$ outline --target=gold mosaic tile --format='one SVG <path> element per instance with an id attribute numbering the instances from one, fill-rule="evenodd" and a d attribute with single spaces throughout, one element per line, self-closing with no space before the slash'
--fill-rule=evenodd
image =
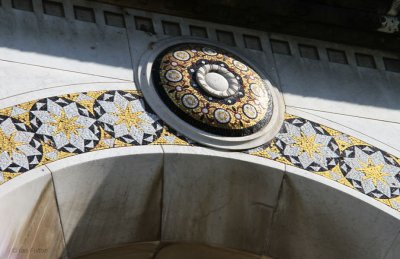
<path id="1" fill-rule="evenodd" d="M 154 114 L 145 102 L 140 91 L 119 91 L 97 91 L 71 94 L 41 99 L 20 104 L 0 110 L 0 184 L 10 180 L 33 168 L 67 157 L 86 152 L 111 148 L 144 145 L 193 145 L 194 143 L 170 129 Z M 400 159 L 356 138 L 319 124 L 287 113 L 281 130 L 271 142 L 257 148 L 245 151 L 247 153 L 300 168 L 352 188 L 392 208 L 400 211 Z"/>
<path id="2" fill-rule="evenodd" d="M 152 144 L 190 145 L 185 137 L 180 137 L 167 128 L 163 123 L 150 109 L 145 102 L 140 91 L 127 91 L 99 91 L 70 94 L 42 99 L 28 102 L 0 110 L 0 184 L 36 167 L 64 158 L 86 152 L 110 148 Z"/>
<path id="3" fill-rule="evenodd" d="M 246 136 L 256 132 L 270 121 L 272 115 L 273 105 L 271 92 L 260 75 L 242 60 L 226 50 L 202 44 L 191 43 L 189 44 L 180 44 L 172 46 L 160 54 L 154 63 L 153 69 L 157 69 L 158 73 L 153 73 L 153 80 L 156 85 L 155 89 L 167 106 L 183 120 L 192 125 L 210 133 L 222 136 Z M 221 80 L 209 80 L 210 76 L 216 76 Z M 217 86 L 209 82 L 217 82 Z"/>
<path id="4" fill-rule="evenodd" d="M 267 158 L 303 169 L 342 184 L 346 186 L 359 191 L 397 210 L 400 210 L 400 159 L 393 156 L 363 141 L 333 129 L 293 115 L 286 115 L 285 120 L 280 132 L 271 142 L 259 147 L 245 152 L 250 154 Z"/>

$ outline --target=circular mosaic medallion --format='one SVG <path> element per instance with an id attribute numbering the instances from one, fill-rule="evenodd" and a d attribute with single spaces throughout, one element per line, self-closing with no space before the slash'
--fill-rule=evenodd
<path id="1" fill-rule="evenodd" d="M 231 118 L 229 112 L 223 109 L 219 108 L 214 111 L 214 116 L 216 120 L 220 123 L 225 124 L 230 122 Z"/>
<path id="2" fill-rule="evenodd" d="M 340 167 L 343 174 L 348 181 L 357 189 L 363 193 L 375 198 L 386 199 L 398 197 L 400 194 L 400 165 L 387 153 L 374 147 L 363 145 L 359 145 L 355 146 L 352 146 L 343 151 Z"/>
<path id="3" fill-rule="evenodd" d="M 129 144 L 142 145 L 149 144 L 158 139 L 161 134 L 163 129 L 161 121 L 155 114 L 148 112 L 149 108 L 147 108 L 142 97 L 136 94 L 123 91 L 110 91 L 99 96 L 94 105 L 94 109 L 96 116 L 106 132 L 112 136 L 112 137 Z"/>
<path id="4" fill-rule="evenodd" d="M 183 61 L 187 61 L 190 57 L 190 54 L 188 52 L 184 51 L 178 51 L 174 53 L 174 57 L 179 60 Z"/>
<path id="5" fill-rule="evenodd" d="M 43 149 L 38 136 L 26 125 L 22 122 L 16 119 L 0 115 L 0 170 L 4 172 L 21 173 L 34 168 L 40 163 L 43 153 Z"/>
<path id="6" fill-rule="evenodd" d="M 183 105 L 187 108 L 192 109 L 196 108 L 198 106 L 199 102 L 196 96 L 191 94 L 186 94 L 182 96 L 182 101 Z"/>
<path id="7" fill-rule="evenodd" d="M 166 49 L 156 59 L 152 68 L 154 86 L 158 94 L 171 110 L 188 123 L 203 130 L 217 135 L 233 137 L 252 135 L 269 123 L 273 112 L 273 102 L 270 91 L 263 78 L 241 59 L 228 51 L 208 45 L 192 43 L 176 45 Z"/>
<path id="8" fill-rule="evenodd" d="M 61 97 L 51 97 L 37 101 L 32 107 L 30 111 L 30 118 L 31 126 L 40 137 L 47 143 L 49 143 L 58 150 L 71 153 L 80 153 L 89 151 L 96 146 L 100 138 L 100 132 L 93 114 L 83 106 L 77 103 Z"/>
<path id="9" fill-rule="evenodd" d="M 236 65 L 234 66 L 243 71 L 247 71 L 248 69 L 248 67 L 241 62 L 236 60 L 232 62 L 234 63 L 232 64 Z"/>
<path id="10" fill-rule="evenodd" d="M 253 105 L 249 104 L 244 104 L 242 110 L 243 108 L 243 112 L 248 118 L 253 119 L 257 118 L 257 110 Z"/>
<path id="11" fill-rule="evenodd" d="M 299 118 L 289 119 L 285 121 L 280 133 L 276 136 L 276 145 L 285 158 L 294 165 L 309 171 L 320 172 L 331 170 L 333 168 L 339 163 L 339 157 L 340 157 L 338 145 L 332 136 L 318 124 Z"/>
<path id="12" fill-rule="evenodd" d="M 199 143 L 213 147 L 234 150 L 241 150 L 259 146 L 271 140 L 279 131 L 283 123 L 285 106 L 279 90 L 269 81 L 267 76 L 248 59 L 236 50 L 228 50 L 226 46 L 222 49 L 210 42 L 189 37 L 181 37 L 177 39 L 169 39 L 161 40 L 150 45 L 147 51 L 143 53 L 136 71 L 136 79 L 148 104 L 162 120 L 177 131 Z M 187 40 L 185 44 L 181 42 Z"/>
<path id="13" fill-rule="evenodd" d="M 178 82 L 182 80 L 182 74 L 177 70 L 172 69 L 167 71 L 166 70 L 165 77 L 166 79 L 171 82 Z"/>
<path id="14" fill-rule="evenodd" d="M 214 48 L 210 47 L 202 47 L 201 51 L 205 53 L 204 54 L 211 56 L 216 56 L 218 53 Z M 196 53 L 198 51 L 195 49 L 193 49 L 192 50 L 193 53 L 193 50 L 195 50 Z"/>

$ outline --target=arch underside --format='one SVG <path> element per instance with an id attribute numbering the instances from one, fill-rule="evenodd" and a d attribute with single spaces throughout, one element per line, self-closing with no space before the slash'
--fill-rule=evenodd
<path id="1" fill-rule="evenodd" d="M 30 171 L 4 185 L 0 191 L 1 202 L 0 209 L 16 216 L 0 215 L 2 244 L 11 243 L 13 249 L 31 247 L 46 249 L 46 257 L 55 258 L 63 254 L 73 258 L 108 248 L 133 245 L 145 242 L 156 242 L 153 252 L 177 243 L 178 248 L 172 253 L 185 255 L 185 249 L 179 248 L 179 244 L 193 245 L 193 249 L 202 251 L 204 245 L 232 250 L 236 257 L 243 253 L 250 258 L 256 258 L 262 254 L 276 258 L 379 258 L 385 254 L 390 258 L 396 258 L 396 249 L 391 246 L 396 240 L 400 226 L 395 214 L 385 213 L 379 202 L 371 203 L 358 192 L 309 173 L 281 163 L 240 153 L 228 153 L 199 147 L 163 145 L 128 147 L 91 152 L 53 162 Z M 1 254 L 13 254 L 10 245 L 1 247 Z M 22 203 L 26 206 L 14 206 Z"/>
<path id="2" fill-rule="evenodd" d="M 0 216 L 2 238 L 0 254 L 11 257 L 22 253 L 51 258 L 66 256 L 72 258 L 105 249 L 122 246 L 121 252 L 129 246 L 145 242 L 157 242 L 153 253 L 171 245 L 188 245 L 195 249 L 216 249 L 215 254 L 233 248 L 235 256 L 245 252 L 249 257 L 265 255 L 277 258 L 371 258 L 396 258 L 398 225 L 399 193 L 398 186 L 399 158 L 361 140 L 327 126 L 287 113 L 281 129 L 272 141 L 256 148 L 237 152 L 219 151 L 203 147 L 165 125 L 146 104 L 140 91 L 131 89 L 81 92 L 45 98 L 16 105 L 0 110 L 3 157 L 1 161 L 3 184 L 0 188 L 0 211 L 8 211 Z M 184 253 L 185 248 L 178 248 L 173 253 Z"/>

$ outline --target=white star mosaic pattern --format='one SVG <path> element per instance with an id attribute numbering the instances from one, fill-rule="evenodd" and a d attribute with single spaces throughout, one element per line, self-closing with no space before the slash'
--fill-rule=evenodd
<path id="1" fill-rule="evenodd" d="M 52 97 L 37 101 L 33 106 L 30 112 L 30 122 L 32 127 L 37 134 L 42 137 L 43 141 L 54 147 L 55 149 L 70 153 L 80 153 L 89 151 L 96 146 L 100 138 L 100 132 L 95 117 L 85 107 L 75 102 L 59 97 Z"/>
<path id="2" fill-rule="evenodd" d="M 280 133 L 276 136 L 276 146 L 284 157 L 294 165 L 306 170 L 317 172 L 330 170 L 338 164 L 340 155 L 338 146 L 333 137 L 329 135 L 329 133 L 317 124 L 300 118 L 294 118 L 285 121 Z"/>
<path id="3" fill-rule="evenodd" d="M 105 131 L 113 137 L 128 144 L 143 145 L 149 144 L 159 138 L 163 130 L 162 122 L 156 115 L 147 111 L 149 110 L 141 96 L 132 93 L 121 91 L 110 91 L 99 96 L 94 105 L 94 111 L 98 119 Z"/>
<path id="4" fill-rule="evenodd" d="M 154 144 L 159 145 L 199 145 L 165 125 L 151 110 L 144 100 L 140 91 L 105 91 L 82 93 L 75 93 L 58 97 L 50 97 L 17 105 L 0 110 L 0 184 L 38 166 L 72 155 L 101 149 L 125 146 Z M 277 161 L 312 172 L 338 182 L 378 200 L 396 210 L 400 211 L 400 159 L 366 143 L 358 139 L 314 122 L 288 114 L 280 131 L 274 140 L 259 147 L 245 152 Z"/>
<path id="5" fill-rule="evenodd" d="M 374 147 L 363 145 L 358 145 L 356 146 L 352 146 L 343 151 L 343 158 L 340 166 L 343 173 L 347 180 L 358 190 L 374 198 L 393 198 L 400 195 L 400 166 L 390 155 Z"/>
<path id="6" fill-rule="evenodd" d="M 4 116 L 0 116 L 0 170 L 4 172 L 21 173 L 30 170 L 39 164 L 42 158 L 42 146 L 38 138 L 27 125 L 13 118 Z"/>

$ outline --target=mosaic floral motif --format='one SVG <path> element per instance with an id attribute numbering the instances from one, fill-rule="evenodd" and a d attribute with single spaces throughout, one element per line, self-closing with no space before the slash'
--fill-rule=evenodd
<path id="1" fill-rule="evenodd" d="M 95 113 L 104 130 L 114 138 L 129 144 L 144 145 L 154 142 L 161 134 L 163 129 L 160 119 L 155 114 L 148 112 L 149 108 L 144 104 L 144 100 L 138 95 L 132 93 L 120 91 L 114 91 L 105 93 L 98 97 L 95 103 L 94 108 Z"/>
<path id="2" fill-rule="evenodd" d="M 0 110 L 0 184 L 5 182 L 35 167 L 70 156 L 85 152 L 117 147 L 152 144 L 157 145 L 190 145 L 194 143 L 163 125 L 157 116 L 152 113 L 144 102 L 140 91 L 92 91 L 94 92 L 75 93 L 28 102 Z"/>
<path id="3" fill-rule="evenodd" d="M 335 167 L 338 163 L 340 154 L 339 153 L 339 148 L 333 137 L 325 130 L 315 123 L 299 118 L 295 118 L 286 120 L 280 133 L 277 135 L 275 143 L 276 146 L 284 157 L 293 164 L 303 169 L 316 172 L 329 170 Z"/>
<path id="4" fill-rule="evenodd" d="M 100 137 L 100 132 L 93 114 L 79 103 L 60 97 L 52 97 L 37 101 L 32 107 L 30 111 L 30 124 L 33 129 L 43 140 L 46 143 L 58 150 L 71 153 L 81 153 L 89 151 L 97 145 Z"/>
<path id="5" fill-rule="evenodd" d="M 28 126 L 22 122 L 14 118 L 4 116 L 0 116 L 0 170 L 6 172 L 18 173 L 27 171 L 37 166 L 40 162 L 42 158 L 42 153 L 43 151 L 42 146 L 36 134 L 32 132 Z"/>
<path id="6" fill-rule="evenodd" d="M 400 211 L 400 159 L 389 154 L 358 139 L 325 126 L 305 119 L 290 115 L 286 115 L 286 118 L 279 134 L 269 143 L 257 148 L 246 151 L 246 153 L 270 159 L 306 170 L 327 178 L 357 190 L 395 209 Z"/>
<path id="7" fill-rule="evenodd" d="M 392 198 L 400 196 L 400 165 L 388 154 L 374 147 L 363 145 L 357 145 L 347 148 L 343 153 L 343 159 L 340 166 L 343 173 L 347 180 L 358 190 L 374 198 Z"/>
<path id="8" fill-rule="evenodd" d="M 245 136 L 256 132 L 270 121 L 273 109 L 272 97 L 263 79 L 255 71 L 234 55 L 216 47 L 206 46 L 202 44 L 180 44 L 172 47 L 160 54 L 153 66 L 153 78 L 156 90 L 171 110 L 184 120 L 192 125 L 214 134 L 226 136 Z"/>
<path id="9" fill-rule="evenodd" d="M 66 157 L 85 152 L 117 147 L 152 144 L 153 145 L 199 145 L 164 125 L 144 102 L 141 91 L 97 91 L 71 94 L 28 102 L 0 110 L 0 184 L 36 167 Z M 300 168 L 337 182 L 356 190 L 400 211 L 400 159 L 353 137 L 312 121 L 287 114 L 280 132 L 271 143 L 244 152 Z M 229 121 L 231 114 L 221 109 L 216 117 L 223 123 Z M 245 108 L 250 114 L 252 108 Z"/>

